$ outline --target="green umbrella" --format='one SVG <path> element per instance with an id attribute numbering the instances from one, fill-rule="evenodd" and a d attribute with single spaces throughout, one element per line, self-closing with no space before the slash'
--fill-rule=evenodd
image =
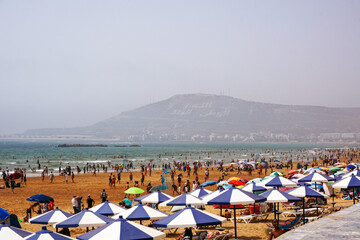
<path id="1" fill-rule="evenodd" d="M 127 194 L 133 194 L 138 195 L 136 194 L 141 194 L 145 191 L 141 189 L 136 187 L 132 187 L 128 189 L 124 192 Z"/>
<path id="2" fill-rule="evenodd" d="M 153 186 L 150 190 L 150 192 L 157 191 L 162 191 L 167 189 L 167 186 L 161 185 L 155 185 L 157 186 Z"/>
<path id="3" fill-rule="evenodd" d="M 329 172 L 336 172 L 340 170 L 341 170 L 343 169 L 338 167 L 334 167 L 330 169 Z"/>

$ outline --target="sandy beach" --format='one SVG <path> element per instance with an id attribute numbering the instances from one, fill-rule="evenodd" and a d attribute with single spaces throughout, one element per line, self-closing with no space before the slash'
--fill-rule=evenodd
<path id="1" fill-rule="evenodd" d="M 70 213 L 73 213 L 71 201 L 74 195 L 81 196 L 86 199 L 89 193 L 95 201 L 95 205 L 101 203 L 100 194 L 104 188 L 108 195 L 108 200 L 117 204 L 124 199 L 125 184 L 129 179 L 129 172 L 123 172 L 121 175 L 121 184 L 117 183 L 115 188 L 111 188 L 108 183 L 108 179 L 109 173 L 101 173 L 94 176 L 90 173 L 86 174 L 75 174 L 75 179 L 73 184 L 69 176 L 69 182 L 65 184 L 65 177 L 56 175 L 52 184 L 48 176 L 42 181 L 41 177 L 34 177 L 28 178 L 26 186 L 22 184 L 21 188 L 15 188 L 14 194 L 10 189 L 0 189 L 0 207 L 5 209 L 12 213 L 17 215 L 22 220 L 26 214 L 26 209 L 33 203 L 25 200 L 26 198 L 35 194 L 45 194 L 55 198 L 55 205 L 61 209 Z M 238 223 L 238 238 L 245 239 L 267 239 L 268 235 L 266 234 L 267 224 L 271 223 L 273 217 L 272 213 L 267 220 L 248 224 L 242 223 Z M 145 178 L 144 186 L 139 186 L 145 190 L 148 183 L 151 182 L 152 186 L 160 184 L 160 176 L 161 172 L 159 170 L 152 171 L 152 175 L 147 174 Z M 249 179 L 258 177 L 258 172 L 253 172 L 251 177 L 247 172 L 242 171 L 239 175 L 235 172 L 228 172 L 225 179 L 232 177 L 241 177 Z M 41 225 L 31 224 L 21 222 L 23 229 L 33 232 L 37 231 L 41 229 Z M 210 167 L 209 180 L 218 180 L 221 174 L 215 167 Z M 84 233 L 86 229 L 75 228 L 77 229 L 70 229 L 72 238 Z M 205 167 L 198 171 L 200 183 L 204 182 L 205 174 Z M 352 201 L 336 199 L 340 206 L 348 206 L 352 204 Z M 231 232 L 234 231 L 232 222 L 229 221 L 222 225 Z M 207 206 L 205 210 L 219 215 L 219 210 L 211 206 Z M 141 175 L 140 171 L 133 172 L 134 177 L 134 181 L 140 181 Z M 188 179 L 192 182 L 195 178 L 192 173 L 189 179 L 184 173 L 183 183 Z M 286 175 L 290 169 L 284 169 L 278 170 Z M 178 235 L 168 235 L 166 239 L 173 239 Z M 205 188 L 211 190 L 216 190 L 216 185 Z M 169 211 L 168 207 L 159 209 Z M 264 171 L 260 177 L 265 177 Z M 49 229 L 54 230 L 52 226 L 48 226 Z M 133 181 L 130 186 L 135 185 Z M 182 233 L 183 229 L 177 232 Z M 176 174 L 181 173 L 178 170 Z M 33 212 L 33 216 L 37 215 Z M 145 220 L 144 224 L 148 224 Z M 211 231 L 211 229 L 206 230 Z"/>

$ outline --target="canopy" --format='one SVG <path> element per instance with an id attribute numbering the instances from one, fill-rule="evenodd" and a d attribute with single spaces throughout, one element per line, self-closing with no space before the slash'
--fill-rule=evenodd
<path id="1" fill-rule="evenodd" d="M 298 182 L 327 182 L 332 180 L 333 179 L 325 175 L 315 172 L 312 173 L 300 179 L 298 179 Z"/>
<path id="2" fill-rule="evenodd" d="M 265 187 L 296 187 L 297 185 L 296 183 L 290 180 L 283 177 L 277 176 L 274 177 L 274 178 L 269 181 L 265 184 Z"/>
<path id="3" fill-rule="evenodd" d="M 127 210 L 112 217 L 114 219 L 119 219 L 120 216 L 125 219 L 130 220 L 156 220 L 161 219 L 170 215 L 166 213 L 142 204 L 139 204 Z"/>
<path id="4" fill-rule="evenodd" d="M 72 216 L 65 220 L 54 225 L 54 227 L 63 228 L 86 227 L 98 227 L 114 221 L 113 219 L 107 217 L 100 214 L 95 213 L 89 210 L 83 210 L 83 211 L 77 214 Z"/>
<path id="5" fill-rule="evenodd" d="M 56 233 L 46 229 L 46 226 L 43 226 L 41 231 L 39 231 L 25 238 L 27 240 L 74 240 L 76 239 L 66 236 L 65 236 L 61 234 Z"/>
<path id="6" fill-rule="evenodd" d="M 37 194 L 27 198 L 26 200 L 29 201 L 33 201 L 43 203 L 46 201 L 50 201 L 54 202 L 54 199 L 52 197 L 45 195 L 41 194 Z"/>
<path id="7" fill-rule="evenodd" d="M 186 193 L 183 194 L 178 196 L 172 199 L 162 203 L 161 202 L 159 206 L 186 206 L 191 205 L 196 206 L 200 206 L 204 204 L 202 200 L 190 194 Z"/>
<path id="8" fill-rule="evenodd" d="M 91 211 L 95 213 L 107 216 L 111 216 L 116 214 L 124 212 L 126 209 L 110 202 L 108 201 L 106 201 L 89 209 Z"/>
<path id="9" fill-rule="evenodd" d="M 173 228 L 199 227 L 203 226 L 216 225 L 226 222 L 226 218 L 221 217 L 204 211 L 199 210 L 193 207 L 187 207 L 182 210 L 169 216 L 158 221 L 153 223 L 153 226 L 157 227 L 168 228 L 168 229 Z"/>
<path id="10" fill-rule="evenodd" d="M 135 194 L 133 195 L 141 194 L 145 191 L 144 190 L 140 188 L 134 187 L 132 187 L 128 189 L 124 192 L 127 194 Z"/>
<path id="11" fill-rule="evenodd" d="M 0 208 L 0 220 L 4 220 L 8 218 L 10 216 L 8 212 L 9 211 L 3 210 L 5 209 Z"/>
<path id="12" fill-rule="evenodd" d="M 154 204 L 160 203 L 166 201 L 170 199 L 172 199 L 174 198 L 166 194 L 159 191 L 156 191 L 151 193 L 134 199 L 136 201 L 143 203 L 156 203 Z"/>
<path id="13" fill-rule="evenodd" d="M 77 237 L 77 239 L 84 240 L 117 240 L 121 239 L 142 240 L 157 240 L 166 237 L 166 234 L 155 229 L 140 225 L 140 224 L 125 220 L 126 219 L 118 219 L 118 220 L 84 234 Z"/>
<path id="14" fill-rule="evenodd" d="M 23 238 L 32 234 L 31 232 L 25 231 L 21 229 L 4 224 L 6 223 L 1 223 L 0 226 L 0 239 L 5 239 L 18 240 L 22 240 L 25 239 Z"/>
<path id="15" fill-rule="evenodd" d="M 36 224 L 52 225 L 65 220 L 71 216 L 73 215 L 71 214 L 61 210 L 56 207 L 56 209 L 50 211 L 32 218 L 30 220 L 29 218 L 29 223 Z"/>
<path id="16" fill-rule="evenodd" d="M 212 191 L 204 189 L 201 187 L 189 193 L 192 195 L 196 197 L 200 198 L 209 194 L 213 192 Z"/>

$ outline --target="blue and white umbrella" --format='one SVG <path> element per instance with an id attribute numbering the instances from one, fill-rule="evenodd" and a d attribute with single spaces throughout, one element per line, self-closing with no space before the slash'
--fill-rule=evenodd
<path id="1" fill-rule="evenodd" d="M 354 176 L 360 177 L 360 170 L 356 170 L 352 171 L 341 176 L 342 179 L 343 177 L 343 179 L 351 176 L 352 175 L 356 175 Z"/>
<path id="2" fill-rule="evenodd" d="M 25 240 L 74 240 L 76 239 L 56 233 L 46 229 L 46 226 L 43 226 L 41 231 L 39 231 L 25 238 Z"/>
<path id="3" fill-rule="evenodd" d="M 213 198 L 207 202 L 207 204 L 212 205 L 218 204 L 223 205 L 233 205 L 234 213 L 234 220 L 235 236 L 235 240 L 237 237 L 236 216 L 236 205 L 243 204 L 252 204 L 265 201 L 265 198 L 243 190 L 233 187 L 223 191 L 218 195 Z"/>
<path id="4" fill-rule="evenodd" d="M 142 204 L 139 204 L 127 210 L 112 217 L 114 219 L 119 219 L 120 216 L 125 219 L 130 220 L 141 220 L 139 221 L 146 220 L 157 220 L 168 216 L 170 215 L 166 213 Z"/>
<path id="5" fill-rule="evenodd" d="M 264 187 L 258 186 L 253 182 L 250 183 L 245 186 L 241 188 L 241 190 L 253 193 L 256 192 L 264 191 L 268 190 Z"/>
<path id="6" fill-rule="evenodd" d="M 65 212 L 61 210 L 56 207 L 56 209 L 50 211 L 32 218 L 30 220 L 29 218 L 29 223 L 35 224 L 52 225 L 65 220 L 71 216 L 72 216 L 72 214 Z"/>
<path id="7" fill-rule="evenodd" d="M 355 193 L 355 188 L 356 188 L 360 187 L 360 177 L 354 176 L 356 175 L 351 175 L 351 176 L 337 182 L 332 185 L 333 188 L 343 188 L 347 189 L 352 188 L 353 190 L 354 195 Z M 353 202 L 355 205 L 355 196 L 353 196 Z"/>
<path id="8" fill-rule="evenodd" d="M 201 198 L 204 204 L 207 204 L 207 202 L 217 196 L 223 191 L 225 190 L 219 189 L 215 191 L 206 195 Z"/>
<path id="9" fill-rule="evenodd" d="M 311 183 L 326 182 L 334 180 L 328 176 L 315 172 L 314 172 L 310 174 L 305 176 L 302 178 L 298 179 L 298 182 L 313 182 Z"/>
<path id="10" fill-rule="evenodd" d="M 309 187 L 305 186 L 301 186 L 287 191 L 285 192 L 293 196 L 300 198 L 302 198 L 303 206 L 303 220 L 305 224 L 305 197 L 326 198 L 324 197 L 327 197 L 323 194 Z M 317 213 L 318 215 L 318 212 Z"/>
<path id="11" fill-rule="evenodd" d="M 187 207 L 182 210 L 167 217 L 153 223 L 154 228 L 155 227 L 168 228 L 166 229 L 176 228 L 197 227 L 213 225 L 218 225 L 225 222 L 227 219 L 201 210 L 199 210 L 193 207 Z"/>
<path id="12" fill-rule="evenodd" d="M 277 189 L 273 189 L 259 195 L 265 198 L 266 198 L 266 202 L 272 203 L 289 202 L 293 202 L 300 201 L 302 200 L 289 194 L 285 192 L 283 192 Z M 276 206 L 274 203 L 274 216 L 276 220 Z"/>
<path id="13" fill-rule="evenodd" d="M 106 201 L 89 209 L 91 211 L 95 213 L 102 214 L 100 215 L 111 216 L 120 213 L 124 212 L 126 209 L 108 201 Z"/>
<path id="14" fill-rule="evenodd" d="M 190 194 L 186 193 L 183 194 L 178 196 L 172 199 L 159 204 L 159 206 L 189 206 L 187 205 L 199 206 L 203 205 L 203 204 L 202 200 Z"/>
<path id="15" fill-rule="evenodd" d="M 83 210 L 83 211 L 72 216 L 65 220 L 54 225 L 54 227 L 61 228 L 66 228 L 85 227 L 98 227 L 114 221 L 113 219 L 107 217 L 100 214 L 95 213 L 89 210 Z"/>
<path id="16" fill-rule="evenodd" d="M 192 195 L 196 197 L 201 198 L 204 196 L 209 194 L 213 192 L 212 191 L 204 189 L 201 187 L 189 193 Z"/>
<path id="17" fill-rule="evenodd" d="M 266 179 L 265 179 L 260 182 L 256 183 L 257 186 L 265 187 L 267 189 L 271 189 L 274 187 L 266 186 L 267 183 L 271 181 L 274 177 L 266 177 Z"/>
<path id="18" fill-rule="evenodd" d="M 118 219 L 118 220 L 84 234 L 77 237 L 77 239 L 84 240 L 117 240 L 121 239 L 142 240 L 157 240 L 166 237 L 166 234 L 160 231 L 123 219 Z"/>
<path id="19" fill-rule="evenodd" d="M 265 184 L 265 187 L 296 187 L 297 185 L 296 183 L 290 180 L 283 177 L 276 175 L 278 176 L 276 176 Z"/>
<path id="20" fill-rule="evenodd" d="M 4 209 L 0 208 L 0 220 L 4 220 L 6 219 L 11 215 Z"/>
<path id="21" fill-rule="evenodd" d="M 5 223 L 1 223 L 0 226 L 0 239 L 4 239 L 4 240 L 8 239 L 15 240 L 22 240 L 26 237 L 32 234 L 31 232 L 28 232 L 18 228 L 7 225 Z"/>
<path id="22" fill-rule="evenodd" d="M 156 204 L 164 202 L 170 199 L 172 199 L 174 198 L 160 191 L 156 191 L 154 192 L 153 192 L 144 196 L 136 198 L 133 200 L 143 203 L 149 203 Z"/>

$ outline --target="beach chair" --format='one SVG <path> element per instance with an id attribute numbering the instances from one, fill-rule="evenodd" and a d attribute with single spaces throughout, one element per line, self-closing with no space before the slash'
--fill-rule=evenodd
<path id="1" fill-rule="evenodd" d="M 251 221 L 256 219 L 258 215 L 259 214 L 251 214 L 253 215 L 248 215 L 237 217 L 236 216 L 236 221 L 240 222 L 242 221 L 247 224 L 251 222 Z M 231 222 L 233 222 L 233 220 L 234 219 L 230 218 Z"/>
<path id="2" fill-rule="evenodd" d="M 300 221 L 302 218 L 300 215 L 298 216 L 294 219 L 293 219 L 291 223 L 287 225 L 279 225 L 280 230 L 281 229 L 288 230 L 290 229 L 299 223 L 300 223 Z"/>
<path id="3" fill-rule="evenodd" d="M 281 216 L 282 215 L 284 217 L 297 216 L 298 212 L 299 213 L 301 212 L 291 211 L 285 211 L 287 212 L 282 212 Z"/>
<path id="4" fill-rule="evenodd" d="M 193 240 L 203 240 L 205 239 L 207 235 L 207 231 L 197 231 L 196 234 L 196 236 L 193 236 Z"/>

